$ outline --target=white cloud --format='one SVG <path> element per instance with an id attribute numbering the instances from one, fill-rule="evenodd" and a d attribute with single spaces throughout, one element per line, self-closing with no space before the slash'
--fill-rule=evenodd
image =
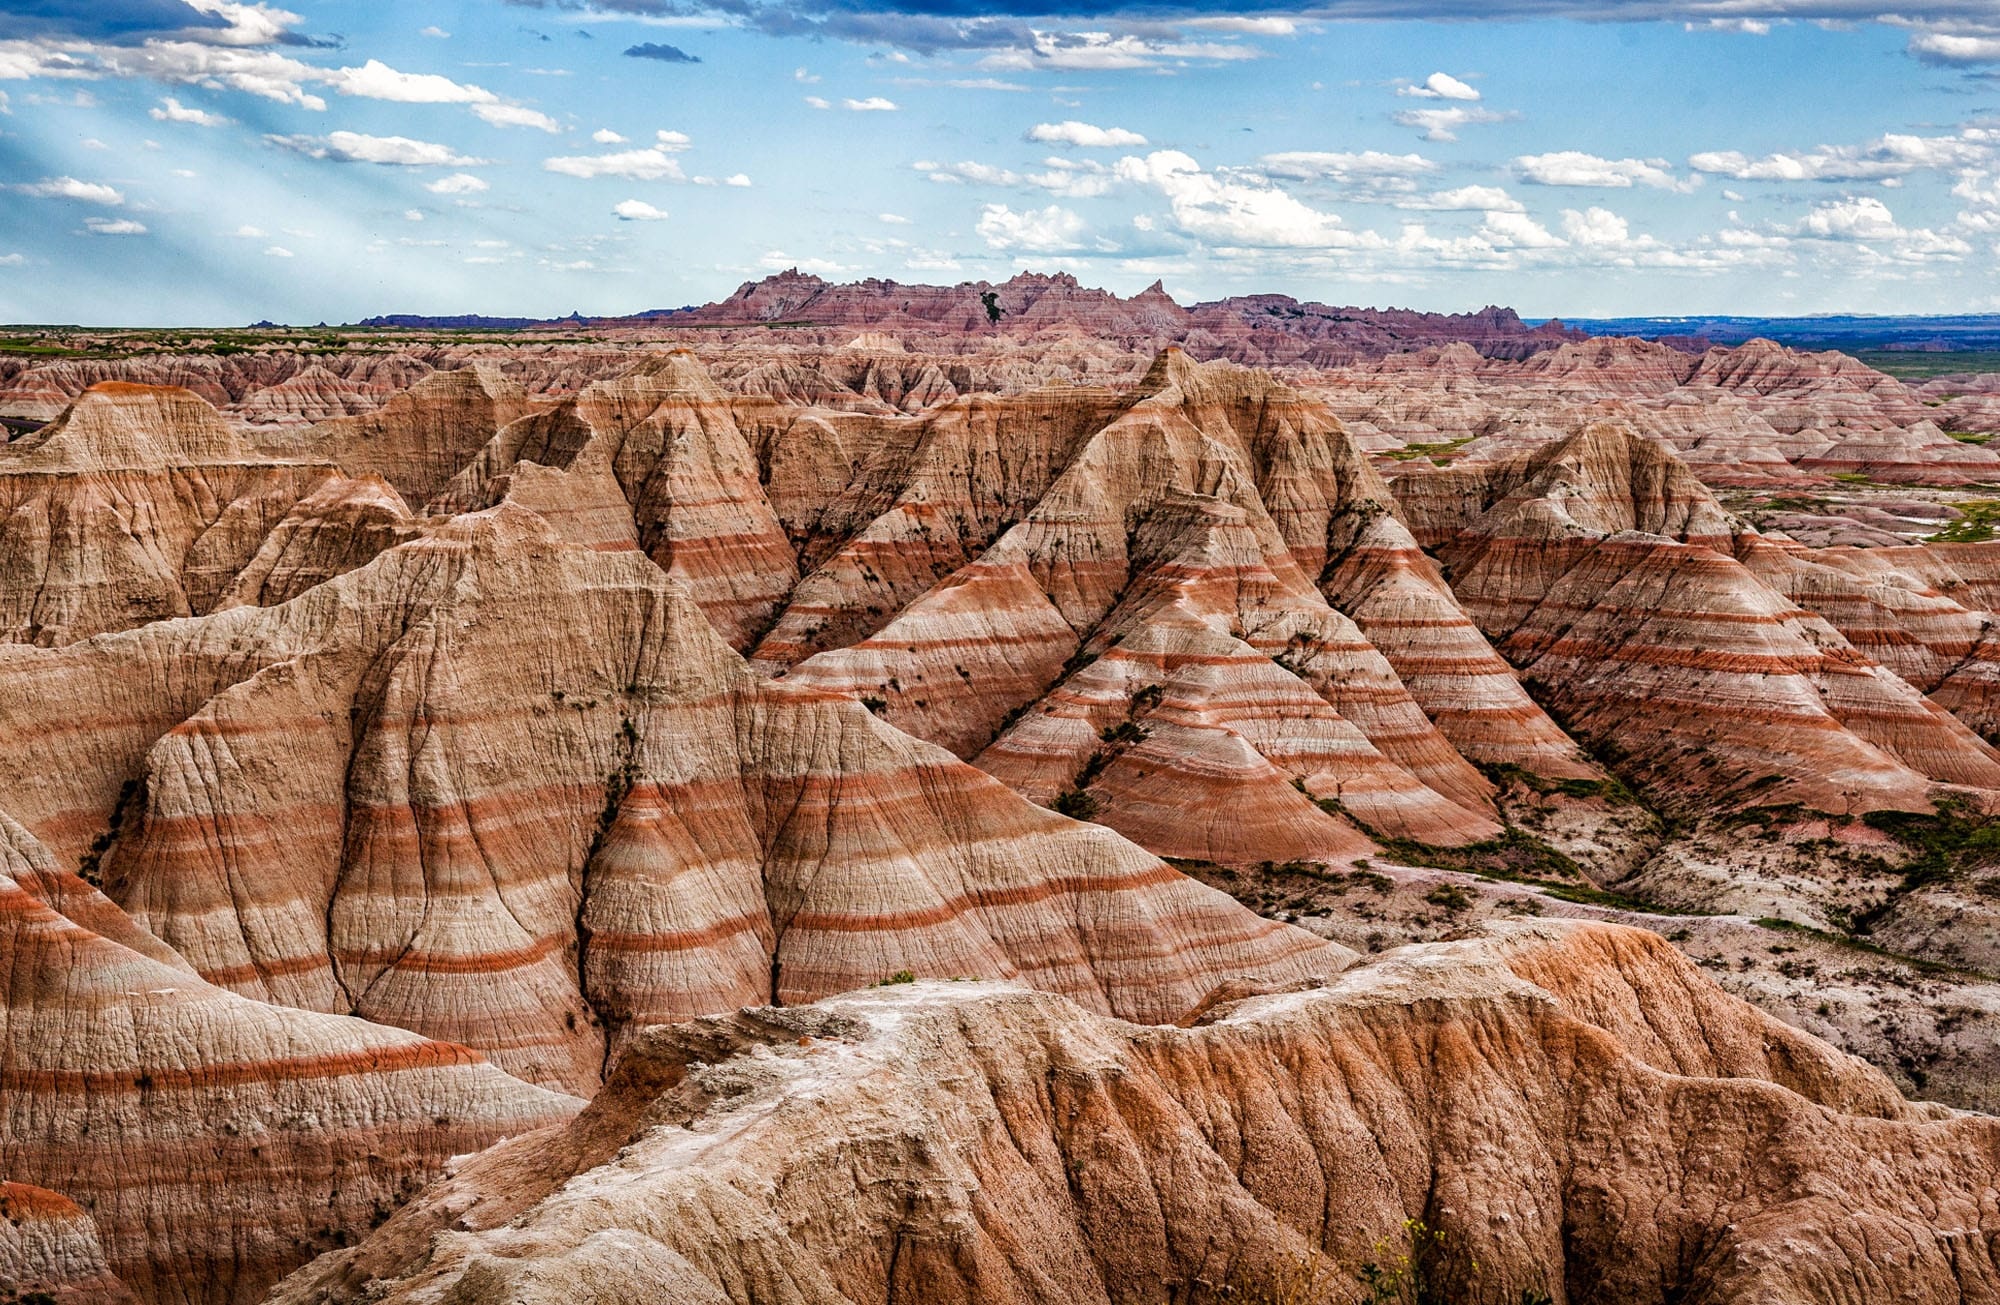
<path id="1" fill-rule="evenodd" d="M 811 73 L 807 67 L 801 66 L 795 69 L 793 75 L 795 81 L 802 84 L 811 84 L 821 82 L 821 76 Z"/>
<path id="2" fill-rule="evenodd" d="M 275 258 L 288 259 L 295 257 L 292 251 L 282 246 L 273 245 L 266 248 L 263 252 L 266 256 Z"/>
<path id="3" fill-rule="evenodd" d="M 1454 107 L 1450 108 L 1407 110 L 1394 114 L 1393 120 L 1397 125 L 1421 129 L 1426 139 L 1437 141 L 1455 141 L 1457 131 L 1467 126 L 1492 124 L 1510 120 L 1513 115 L 1482 109 Z"/>
<path id="4" fill-rule="evenodd" d="M 1423 195 L 1408 196 L 1396 201 L 1398 207 L 1415 210 L 1444 211 L 1525 212 L 1524 205 L 1502 188 L 1478 185 L 1467 186 Z"/>
<path id="5" fill-rule="evenodd" d="M 398 166 L 477 166 L 488 161 L 459 155 L 448 145 L 398 136 L 383 137 L 336 130 L 324 137 L 268 135 L 265 139 L 276 146 L 314 158 Z"/>
<path id="6" fill-rule="evenodd" d="M 422 28 L 419 34 L 426 37 L 436 39 L 448 39 L 452 33 L 434 25 Z"/>
<path id="7" fill-rule="evenodd" d="M 499 127 L 527 127 L 542 130 L 553 134 L 561 131 L 560 125 L 548 115 L 524 106 L 500 103 L 483 103 L 474 105 L 471 110 L 474 115 L 491 125 Z"/>
<path id="8" fill-rule="evenodd" d="M 84 218 L 84 226 L 91 232 L 99 235 L 128 236 L 145 235 L 148 229 L 141 223 L 128 219 L 113 219 L 98 217 Z"/>
<path id="9" fill-rule="evenodd" d="M 1968 35 L 1937 32 L 1922 32 L 1912 36 L 1908 44 L 1908 51 L 1926 63 L 1952 65 L 2000 62 L 2000 34 L 1982 35 Z"/>
<path id="10" fill-rule="evenodd" d="M 1823 145 L 1807 151 L 1777 152 L 1755 159 L 1739 151 L 1710 151 L 1694 154 L 1688 162 L 1695 171 L 1723 175 L 1739 180 L 1778 181 L 1858 181 L 1900 177 L 1922 170 L 1972 166 L 1993 158 L 2000 132 L 1974 126 L 1954 135 L 1929 137 L 1892 133 L 1862 145 L 1837 146 Z"/>
<path id="11" fill-rule="evenodd" d="M 878 215 L 878 220 L 886 224 L 895 225 L 912 225 L 912 219 L 898 214 L 884 212 Z"/>
<path id="12" fill-rule="evenodd" d="M 68 176 L 63 176 L 32 183 L 25 183 L 11 187 L 17 192 L 38 198 L 62 199 L 113 207 L 121 205 L 126 201 L 124 195 L 114 187 L 100 183 L 87 182 Z"/>
<path id="13" fill-rule="evenodd" d="M 1565 210 L 1563 218 L 1563 231 L 1570 241 L 1582 247 L 1623 247 L 1631 242 L 1629 225 L 1624 218 L 1606 209 L 1594 206 L 1584 211 Z"/>
<path id="14" fill-rule="evenodd" d="M 1464 82 L 1443 72 L 1433 72 L 1420 87 L 1415 85 L 1399 87 L 1396 93 L 1401 96 L 1471 102 L 1479 101 L 1482 97 L 1478 90 Z"/>
<path id="15" fill-rule="evenodd" d="M 555 157 L 544 160 L 543 167 L 548 171 L 581 178 L 616 177 L 632 180 L 667 181 L 685 181 L 686 175 L 678 160 L 670 156 L 687 150 L 691 142 L 685 134 L 674 131 L 658 131 L 654 146 L 600 155 Z"/>
<path id="16" fill-rule="evenodd" d="M 832 107 L 830 102 L 824 98 L 816 96 L 804 96 L 804 101 L 808 106 L 817 110 L 827 110 Z"/>
<path id="17" fill-rule="evenodd" d="M 478 104 L 495 102 L 499 97 L 480 86 L 459 83 L 440 75 L 401 72 L 374 58 L 359 67 L 343 67 L 324 74 L 324 78 L 339 94 L 400 103 L 453 103 Z"/>
<path id="18" fill-rule="evenodd" d="M 723 184 L 728 187 L 741 188 L 748 188 L 753 184 L 748 175 L 743 173 L 736 173 L 725 178 Z"/>
<path id="19" fill-rule="evenodd" d="M 646 202 L 635 199 L 627 199 L 616 204 L 612 210 L 619 219 L 626 221 L 663 221 L 669 218 L 669 213 Z"/>
<path id="20" fill-rule="evenodd" d="M 1128 156 L 1117 165 L 1120 178 L 1159 190 L 1167 198 L 1176 226 L 1189 235 L 1227 245 L 1309 248 L 1349 247 L 1357 243 L 1357 235 L 1343 227 L 1339 217 L 1312 209 L 1285 191 L 1257 180 L 1242 180 L 1203 171 L 1194 159 L 1180 151 L 1157 151 L 1142 158 Z"/>
<path id="21" fill-rule="evenodd" d="M 11 267 L 16 267 L 24 265 L 26 261 L 25 256 L 17 252 L 0 256 L 0 266 Z"/>
<path id="22" fill-rule="evenodd" d="M 268 233 L 262 229 L 253 225 L 243 224 L 232 234 L 237 237 L 255 239 L 266 237 Z"/>
<path id="23" fill-rule="evenodd" d="M 1053 157 L 1045 160 L 1046 171 L 1027 175 L 1021 180 L 1057 195 L 1073 198 L 1094 197 L 1109 193 L 1116 178 L 1114 170 L 1095 160 L 1073 160 Z"/>
<path id="24" fill-rule="evenodd" d="M 608 128 L 600 128 L 592 133 L 591 139 L 596 143 L 609 145 L 627 143 L 627 138 L 615 131 Z"/>
<path id="25" fill-rule="evenodd" d="M 411 208 L 404 211 L 403 216 L 406 221 L 415 222 L 421 222 L 427 219 L 423 211 L 419 209 Z"/>
<path id="26" fill-rule="evenodd" d="M 1106 128 L 1074 120 L 1067 120 L 1060 123 L 1040 123 L 1031 128 L 1024 138 L 1032 142 L 1065 144 L 1086 148 L 1141 147 L 1148 143 L 1144 135 L 1119 127 Z"/>
<path id="27" fill-rule="evenodd" d="M 1265 155 L 1258 162 L 1270 175 L 1305 180 L 1328 180 L 1343 183 L 1363 178 L 1410 177 L 1441 171 L 1441 165 L 1416 154 L 1392 154 L 1376 151 L 1348 152 L 1313 152 L 1297 151 Z"/>
<path id="28" fill-rule="evenodd" d="M 197 108 L 182 106 L 175 97 L 165 97 L 160 105 L 149 110 L 149 117 L 157 121 L 180 123 L 208 127 L 218 127 L 228 124 L 232 119 Z"/>
<path id="29" fill-rule="evenodd" d="M 1129 34 L 1116 35 L 1106 32 L 1074 32 L 1033 31 L 1031 48 L 1001 51 L 982 60 L 983 67 L 1008 70 L 1047 69 L 1095 71 L 1153 68 L 1165 63 L 1187 61 L 1226 62 L 1259 58 L 1264 52 L 1252 46 L 1231 43 L 1152 40 Z"/>
<path id="30" fill-rule="evenodd" d="M 860 112 L 878 112 L 897 111 L 899 106 L 889 99 L 878 96 L 872 96 L 864 99 L 847 98 L 842 101 L 842 106 L 845 110 Z"/>
<path id="31" fill-rule="evenodd" d="M 1201 29 L 1249 35 L 1274 36 L 1290 36 L 1296 34 L 1299 25 L 1292 19 L 1278 16 L 1260 17 L 1223 15 L 1192 18 L 1184 21 L 1185 26 Z"/>
<path id="32" fill-rule="evenodd" d="M 1836 240 L 1892 239 L 1903 234 L 1892 213 L 1882 201 L 1870 195 L 1820 203 L 1792 229 L 1798 234 Z"/>
<path id="33" fill-rule="evenodd" d="M 1023 185 L 1026 179 L 1023 175 L 1010 170 L 974 161 L 947 164 L 921 159 L 912 165 L 915 170 L 925 174 L 931 181 L 943 184 L 975 184 L 1013 187 Z"/>
<path id="34" fill-rule="evenodd" d="M 455 173 L 426 184 L 425 189 L 433 194 L 446 195 L 461 195 L 483 192 L 489 190 L 489 183 L 477 176 L 467 173 Z"/>
<path id="35" fill-rule="evenodd" d="M 1479 231 L 1481 236 L 1499 248 L 1526 249 L 1553 249 L 1562 247 L 1565 242 L 1523 213 L 1505 212 L 1488 212 Z"/>
<path id="36" fill-rule="evenodd" d="M 1061 252 L 1079 248 L 1086 225 L 1078 215 L 1058 205 L 1016 213 L 1005 204 L 989 204 L 984 207 L 975 230 L 993 249 L 1043 253 Z"/>
<path id="37" fill-rule="evenodd" d="M 1671 190 L 1683 188 L 1665 159 L 1610 159 L 1578 151 L 1558 151 L 1544 154 L 1517 157 L 1512 161 L 1521 180 L 1537 185 L 1610 188 L 1631 188 L 1636 184 Z"/>

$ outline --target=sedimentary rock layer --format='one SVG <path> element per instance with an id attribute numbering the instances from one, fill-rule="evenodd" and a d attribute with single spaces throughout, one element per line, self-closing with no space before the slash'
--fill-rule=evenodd
<path id="1" fill-rule="evenodd" d="M 1088 1016 L 1059 998 L 932 984 L 834 999 L 806 1012 L 752 1012 L 656 1032 L 633 1047 L 604 1093 L 573 1124 L 491 1150 L 404 1211 L 357 1249 L 327 1257 L 285 1283 L 275 1301 L 624 1301 L 664 1293 L 688 1300 L 1101 1301 L 1174 1298 L 1207 1283 L 1258 1296 L 1313 1277 L 1326 1292 L 1410 1249 L 1405 1217 L 1436 1230 L 1425 1264 L 1434 1284 L 1466 1300 L 1758 1302 L 1862 1296 L 1940 1304 L 1985 1296 L 1995 1280 L 1990 1180 L 2000 1149 L 1995 1120 L 1909 1106 L 1873 1071 L 1723 995 L 1657 936 L 1609 926 L 1496 925 L 1497 937 L 1390 953 L 1317 992 L 1244 1002 L 1205 1028 L 1151 1031 Z"/>

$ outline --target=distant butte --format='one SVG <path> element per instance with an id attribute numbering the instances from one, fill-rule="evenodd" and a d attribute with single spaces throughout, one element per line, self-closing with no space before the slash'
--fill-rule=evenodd
<path id="1" fill-rule="evenodd" d="M 1188 345 L 1198 356 L 1245 362 L 1329 366 L 1461 341 L 1489 359 L 1520 359 L 1590 336 L 1554 320 L 1531 328 L 1511 309 L 1492 306 L 1462 314 L 1331 306 L 1278 294 L 1238 296 L 1183 307 L 1157 281 L 1130 298 L 1082 285 L 1070 274 L 1021 273 L 1002 283 L 967 281 L 952 286 L 910 285 L 874 278 L 836 284 L 793 268 L 743 285 L 723 301 L 692 307 L 650 310 L 626 316 L 586 318 L 576 315 L 545 321 L 505 317 L 392 315 L 370 318 L 356 325 L 373 328 L 510 330 L 560 327 L 642 331 L 666 327 L 857 327 L 901 333 L 1026 336 L 1072 331 L 1140 346 Z M 990 320 L 984 297 L 991 294 L 1001 316 Z"/>

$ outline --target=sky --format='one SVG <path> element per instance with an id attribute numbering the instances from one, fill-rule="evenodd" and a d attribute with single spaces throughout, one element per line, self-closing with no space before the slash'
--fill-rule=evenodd
<path id="1" fill-rule="evenodd" d="M 188 0 L 0 0 L 0 322 L 138 325 L 343 322 L 381 313 L 612 314 L 706 302 L 776 270 L 942 284 L 1058 270 L 1129 295 L 1158 279 L 1180 302 L 1272 291 L 1337 304 L 1462 311 L 1497 302 L 1539 316 L 2000 312 L 2000 0 L 1910 0 L 1885 13 L 1873 0 L 1334 0 L 1193 8 L 1150 0 L 461 0 L 457 3 Z"/>

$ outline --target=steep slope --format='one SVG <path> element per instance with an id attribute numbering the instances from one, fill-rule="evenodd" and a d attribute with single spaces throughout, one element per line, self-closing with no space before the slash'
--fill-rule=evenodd
<path id="1" fill-rule="evenodd" d="M 678 350 L 640 363 L 613 381 L 598 382 L 546 413 L 529 415 L 505 427 L 444 490 L 437 506 L 449 511 L 491 505 L 507 489 L 501 480 L 523 459 L 570 471 L 581 482 L 610 478 L 629 505 L 637 546 L 691 591 L 703 612 L 733 646 L 745 650 L 765 627 L 798 576 L 791 549 L 759 485 L 759 467 L 724 397 L 689 351 Z M 612 548 L 628 546 L 622 530 L 599 543 Z"/>
<path id="2" fill-rule="evenodd" d="M 1655 936 L 1606 926 L 1496 925 L 1496 937 L 1390 954 L 1319 992 L 1245 1002 L 1205 1028 L 1149 1031 L 1090 1017 L 1057 998 L 939 984 L 838 998 L 808 1012 L 758 1011 L 657 1032 L 633 1048 L 604 1094 L 571 1126 L 489 1151 L 354 1249 L 324 1258 L 285 1283 L 275 1301 L 625 1301 L 664 1293 L 683 1300 L 1038 1302 L 1181 1298 L 1206 1283 L 1257 1296 L 1306 1280 L 1335 1295 L 1360 1265 L 1411 1250 L 1400 1221 L 1420 1217 L 1436 1234 L 1419 1248 L 1432 1283 L 1462 1299 L 1509 1303 L 1539 1292 L 1558 1302 L 1983 1299 L 1992 1290 L 1994 1218 L 1986 1193 L 2000 1150 L 1995 1120 L 1908 1107 L 1876 1073 L 1724 995 Z"/>
<path id="3" fill-rule="evenodd" d="M 55 861 L 25 829 L 0 814 L 0 954 L 8 959 L 0 1032 L 9 1051 L 0 1082 L 9 1106 L 0 1128 L 0 1172 L 47 1190 L 0 1234 L 0 1265 L 17 1256 L 16 1283 L 53 1279 L 82 1300 L 119 1300 L 115 1279 L 147 1301 L 253 1302 L 284 1272 L 390 1208 L 438 1172 L 446 1158 L 568 1116 L 582 1103 L 509 1078 L 467 1049 L 354 1019 L 269 1006 L 214 988 Z"/>
<path id="4" fill-rule="evenodd" d="M 476 364 L 465 368 L 432 372 L 363 416 L 351 416 L 319 425 L 287 437 L 285 447 L 308 449 L 337 463 L 352 476 L 378 475 L 394 487 L 411 509 L 421 509 L 504 427 L 527 413 L 531 405 L 523 388 L 489 365 Z"/>
<path id="5" fill-rule="evenodd" d="M 1414 476 L 1408 502 L 1450 565 L 1453 587 L 1468 611 L 1568 727 L 1598 747 L 1615 748 L 1638 776 L 1670 803 L 1802 803 L 1835 814 L 1881 808 L 1928 809 L 1932 784 L 2000 785 L 2000 756 L 1910 685 L 1857 652 L 1833 627 L 1760 582 L 1731 552 L 1736 527 L 1668 448 L 1602 423 L 1510 464 Z"/>
<path id="6" fill-rule="evenodd" d="M 21 440 L 0 446 L 0 640 L 54 644 L 209 609 L 288 512 L 336 473 L 330 463 L 315 455 L 287 458 L 260 454 L 234 434 L 209 405 L 185 390 L 103 382 L 89 389 L 52 424 Z"/>
<path id="7" fill-rule="evenodd" d="M 1252 915 L 1108 833 L 1032 808 L 977 771 L 879 724 L 849 698 L 760 680 L 719 640 L 686 590 L 639 554 L 569 546 L 535 513 L 508 503 L 461 519 L 275 609 L 241 609 L 51 651 L 0 657 L 0 726 L 24 744 L 0 760 L 0 802 L 69 864 L 85 864 L 131 917 L 211 983 L 269 1002 L 363 1017 L 479 1048 L 514 1074 L 583 1094 L 594 1089 L 608 1051 L 643 1025 L 766 1000 L 807 1001 L 897 973 L 1018 977 L 1127 1018 L 1174 1021 L 1237 980 L 1284 985 L 1341 965 L 1340 950 Z M 93 765 L 61 765 L 87 736 Z"/>
<path id="8" fill-rule="evenodd" d="M 1000 481 L 1033 493 L 1020 520 L 941 584 L 935 566 L 999 523 L 965 529 L 949 498 L 931 514 L 930 488 L 978 483 L 961 423 L 929 419 L 919 465 L 897 501 L 805 580 L 766 645 L 772 660 L 802 642 L 786 630 L 833 608 L 902 611 L 859 642 L 799 661 L 788 680 L 867 696 L 899 727 L 946 744 L 1040 802 L 1076 790 L 1072 804 L 1162 854 L 1231 861 L 1262 845 L 1268 856 L 1338 859 L 1368 846 L 1309 799 L 1339 801 L 1372 826 L 1397 835 L 1453 844 L 1495 833 L 1488 785 L 1451 746 L 1352 622 L 1329 606 L 1299 565 L 1299 552 L 1323 558 L 1342 486 L 1360 464 L 1335 423 L 1267 376 L 1166 351 L 1100 427 L 1077 424 L 1095 400 L 1048 393 L 1029 408 L 1026 474 Z M 1230 821 L 1189 822 L 1183 807 L 1190 791 L 1233 813 Z M 1267 485 L 1297 543 L 1286 537 L 1259 487 Z M 924 565 L 898 564 L 906 545 L 920 538 Z M 1170 728 L 1158 742 L 1102 748 Z M 954 551 L 939 553 L 934 518 Z M 895 515 L 920 527 L 880 529 Z"/>

